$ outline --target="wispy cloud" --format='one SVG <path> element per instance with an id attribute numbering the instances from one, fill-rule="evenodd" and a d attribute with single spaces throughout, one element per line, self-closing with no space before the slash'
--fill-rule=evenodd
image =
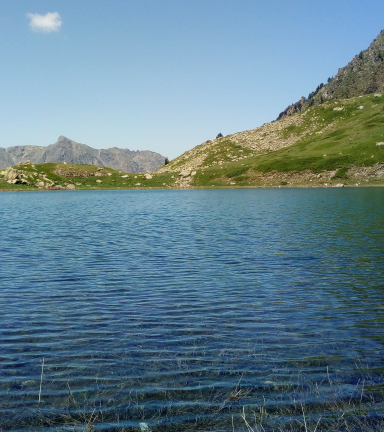
<path id="1" fill-rule="evenodd" d="M 58 31 L 62 25 L 62 21 L 60 16 L 58 12 L 49 12 L 45 15 L 41 15 L 37 13 L 31 14 L 33 13 L 28 13 L 27 16 L 30 20 L 29 24 L 32 30 L 36 32 L 41 32 L 48 33 Z"/>

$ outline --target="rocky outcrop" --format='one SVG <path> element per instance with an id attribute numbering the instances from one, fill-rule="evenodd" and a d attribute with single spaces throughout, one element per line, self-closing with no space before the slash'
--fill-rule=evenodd
<path id="1" fill-rule="evenodd" d="M 75 186 L 72 184 L 64 185 L 56 184 L 51 180 L 44 174 L 42 172 L 38 173 L 37 171 L 29 172 L 21 169 L 17 169 L 10 167 L 0 171 L 0 177 L 3 177 L 4 180 L 10 184 L 14 184 L 31 185 L 36 187 L 40 189 L 53 190 L 76 190 Z M 27 164 L 23 163 L 18 166 L 27 165 L 31 165 L 31 163 Z"/>
<path id="2" fill-rule="evenodd" d="M 307 118 L 305 112 L 295 116 L 288 116 L 278 121 L 272 122 L 251 130 L 240 132 L 213 140 L 208 140 L 183 154 L 166 165 L 158 169 L 156 173 L 169 172 L 180 172 L 183 177 L 184 172 L 190 172 L 194 170 L 208 168 L 209 166 L 220 165 L 230 162 L 235 162 L 290 146 L 301 138 L 301 134 L 295 132 L 305 121 L 306 125 L 306 133 L 311 133 L 319 126 L 316 120 Z M 293 130 L 288 134 L 285 132 L 290 129 Z"/>
<path id="3" fill-rule="evenodd" d="M 106 176 L 109 174 L 104 168 L 100 167 L 94 170 L 90 169 L 85 169 L 80 166 L 61 165 L 57 165 L 53 172 L 55 174 L 66 177 L 77 177 L 86 178 L 94 176 L 98 177 L 102 176 Z"/>
<path id="4" fill-rule="evenodd" d="M 29 176 L 26 176 L 23 172 L 18 170 L 11 167 L 9 167 L 4 170 L 0 172 L 0 175 L 4 176 L 4 180 L 8 182 L 10 184 L 29 184 L 29 182 L 25 179 Z"/>
<path id="5" fill-rule="evenodd" d="M 5 148 L 0 148 L 0 169 L 6 167 L 28 162 L 31 163 L 62 162 L 77 164 L 97 165 L 103 167 L 108 167 L 126 172 L 151 172 L 164 165 L 165 157 L 157 153 L 149 151 L 132 151 L 128 149 L 112 148 L 99 150 L 73 141 L 61 135 L 55 144 L 50 145 L 46 147 L 34 146 L 20 146 Z"/>

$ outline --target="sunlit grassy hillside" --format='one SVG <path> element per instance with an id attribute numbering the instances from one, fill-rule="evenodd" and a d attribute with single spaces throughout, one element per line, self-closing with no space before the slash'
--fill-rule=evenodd
<path id="1" fill-rule="evenodd" d="M 261 185 L 264 177 L 276 173 L 282 178 L 286 173 L 292 175 L 306 172 L 310 174 L 329 174 L 328 178 L 347 177 L 348 170 L 364 174 L 365 167 L 370 172 L 369 168 L 384 162 L 384 98 L 382 94 L 373 94 L 354 98 L 329 102 L 316 106 L 278 121 L 270 123 L 256 129 L 226 136 L 203 144 L 185 153 L 165 167 L 160 168 L 157 172 L 198 170 L 198 173 L 190 184 L 196 186 L 229 184 L 233 183 L 244 185 Z"/>
<path id="2" fill-rule="evenodd" d="M 0 171 L 0 190 L 72 189 L 165 188 L 219 187 L 333 186 L 341 182 L 346 185 L 384 185 L 384 94 L 378 93 L 343 100 L 333 101 L 311 107 L 306 110 L 252 130 L 237 133 L 206 142 L 185 153 L 150 175 L 126 173 L 107 168 L 93 166 L 58 163 L 49 163 L 36 165 L 24 164 L 15 167 L 20 181 L 10 181 L 6 170 Z"/>

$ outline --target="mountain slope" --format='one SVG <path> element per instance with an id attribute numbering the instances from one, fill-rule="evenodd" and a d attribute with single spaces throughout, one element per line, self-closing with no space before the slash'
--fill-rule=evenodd
<path id="1" fill-rule="evenodd" d="M 0 190 L 29 190 L 66 188 L 91 189 L 230 187 L 330 187 L 342 184 L 347 186 L 364 185 L 384 185 L 384 93 L 377 93 L 343 100 L 330 101 L 253 130 L 238 133 L 207 142 L 193 149 L 151 174 L 137 175 L 124 173 L 94 166 L 52 163 L 45 163 L 40 165 L 22 164 L 15 167 L 16 173 L 11 170 L 0 171 Z"/>
<path id="2" fill-rule="evenodd" d="M 322 180 L 316 180 L 317 184 L 328 183 L 333 175 L 342 176 L 346 180 L 350 171 L 350 178 L 360 182 L 360 173 L 369 168 L 366 174 L 374 176 L 378 180 L 384 181 L 384 94 L 378 93 L 341 100 L 335 100 L 311 107 L 306 110 L 265 125 L 256 129 L 234 134 L 204 143 L 185 153 L 157 171 L 157 173 L 172 172 L 180 173 L 180 186 L 188 187 L 209 185 L 214 186 L 236 185 L 251 186 L 271 185 L 266 180 L 275 176 L 274 185 L 282 181 L 290 182 L 286 175 L 300 177 L 302 186 L 307 181 L 303 176 L 312 181 L 319 175 Z M 197 172 L 191 177 L 191 171 Z"/>
<path id="3" fill-rule="evenodd" d="M 204 175 L 198 175 L 188 183 L 192 186 L 212 182 L 218 185 L 228 183 L 232 172 L 241 172 L 241 184 L 248 184 L 253 173 L 303 171 L 319 172 L 326 170 L 349 169 L 353 167 L 369 166 L 384 162 L 383 155 L 384 127 L 383 94 L 377 90 L 384 89 L 384 31 L 382 31 L 369 48 L 358 55 L 346 66 L 340 69 L 336 77 L 325 86 L 321 85 L 307 99 L 303 98 L 282 112 L 277 120 L 252 130 L 237 133 L 206 142 L 188 151 L 165 166 L 160 168 L 157 172 L 176 171 L 186 172 L 200 169 Z"/>
<path id="4" fill-rule="evenodd" d="M 34 163 L 57 162 L 62 162 L 103 166 L 127 172 L 151 172 L 164 165 L 165 157 L 157 153 L 149 151 L 131 151 L 127 149 L 112 148 L 108 149 L 94 149 L 86 145 L 75 142 L 61 135 L 55 144 L 50 145 L 46 147 L 34 146 L 18 146 L 6 148 L 0 148 L 0 169 L 9 166 L 17 165 L 20 161 L 30 160 Z"/>

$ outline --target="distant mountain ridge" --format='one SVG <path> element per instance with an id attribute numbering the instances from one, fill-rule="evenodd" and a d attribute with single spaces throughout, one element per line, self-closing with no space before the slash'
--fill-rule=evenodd
<path id="1" fill-rule="evenodd" d="M 78 143 L 63 136 L 60 136 L 55 144 L 50 145 L 46 147 L 29 145 L 25 146 L 17 146 L 6 148 L 0 148 L 0 169 L 7 167 L 16 165 L 25 160 L 30 160 L 34 163 L 57 162 L 63 162 L 77 164 L 83 164 L 103 166 L 126 172 L 146 172 L 150 173 L 164 165 L 165 157 L 158 153 L 147 151 L 132 151 L 128 149 L 122 149 L 114 147 L 107 149 L 94 149 L 84 144 Z"/>
<path id="2" fill-rule="evenodd" d="M 383 29 L 366 50 L 362 51 L 357 55 L 344 67 L 340 68 L 334 78 L 328 78 L 329 82 L 326 84 L 321 83 L 314 91 L 309 94 L 308 98 L 302 97 L 300 101 L 288 106 L 285 110 L 280 113 L 277 120 L 301 111 L 311 106 L 321 104 L 324 102 L 337 99 L 345 99 L 357 96 L 379 92 L 384 90 L 384 31 Z"/>

